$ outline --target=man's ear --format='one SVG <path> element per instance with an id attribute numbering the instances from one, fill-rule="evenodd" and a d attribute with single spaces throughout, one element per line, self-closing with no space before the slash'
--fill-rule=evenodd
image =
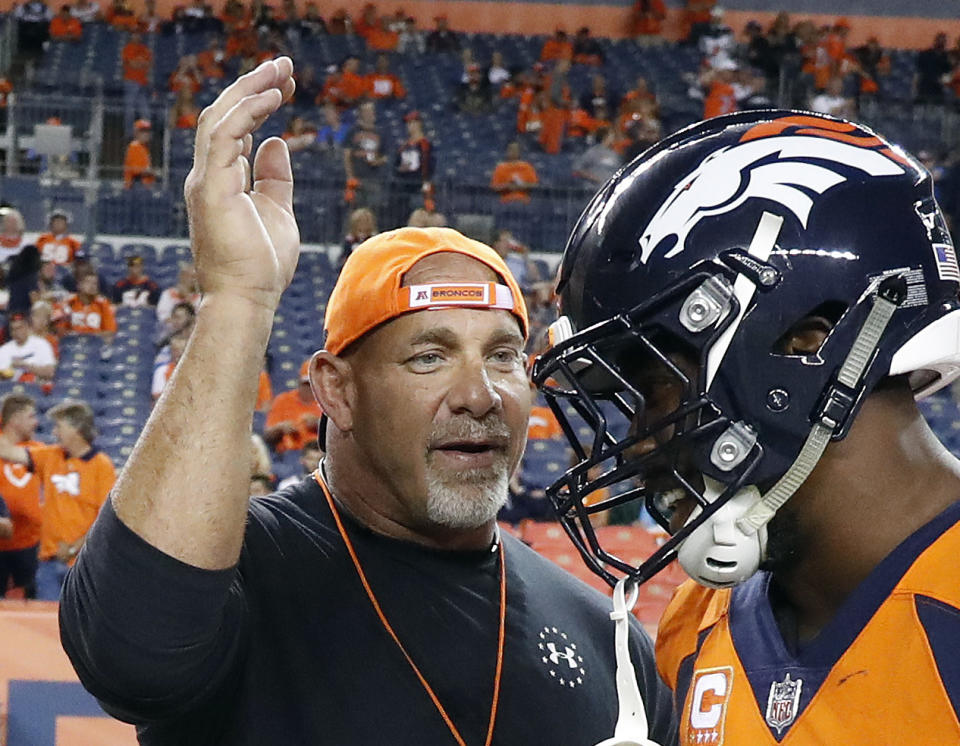
<path id="1" fill-rule="evenodd" d="M 334 426 L 342 432 L 351 431 L 353 423 L 353 409 L 355 401 L 352 368 L 349 362 L 324 350 L 320 350 L 312 356 L 309 371 L 311 388 L 314 396 Z"/>

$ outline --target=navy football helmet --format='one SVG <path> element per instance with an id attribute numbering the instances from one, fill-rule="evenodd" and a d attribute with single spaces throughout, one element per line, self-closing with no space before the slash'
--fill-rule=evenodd
<path id="1" fill-rule="evenodd" d="M 960 275 L 952 242 L 934 196 L 931 177 L 915 158 L 865 127 L 823 115 L 792 111 L 749 111 L 694 124 L 660 142 L 617 173 L 588 204 L 567 243 L 557 283 L 561 318 L 551 329 L 550 348 L 534 362 L 534 377 L 575 451 L 576 463 L 547 490 L 562 523 L 591 568 L 613 585 L 623 574 L 643 583 L 678 556 L 688 573 L 706 586 L 723 587 L 742 582 L 756 570 L 765 550 L 766 524 L 814 468 L 828 442 L 845 437 L 863 399 L 885 376 L 907 375 L 917 397 L 933 392 L 960 374 Z M 637 565 L 606 551 L 591 525 L 590 515 L 638 500 L 667 531 L 672 507 L 681 496 L 695 500 L 693 513 L 651 557 Z M 784 340 L 804 331 L 796 326 L 810 319 L 824 319 L 825 340 L 812 352 L 784 348 Z"/>

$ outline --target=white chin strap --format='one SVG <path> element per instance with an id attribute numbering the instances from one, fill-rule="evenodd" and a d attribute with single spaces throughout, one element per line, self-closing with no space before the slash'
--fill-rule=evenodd
<path id="1" fill-rule="evenodd" d="M 615 624 L 615 646 L 617 666 L 616 675 L 619 714 L 613 737 L 600 742 L 595 746 L 659 746 L 648 738 L 648 725 L 643 702 L 636 679 L 635 670 L 631 661 L 629 649 L 629 617 L 638 595 L 638 585 L 631 583 L 629 600 L 626 596 L 626 577 L 618 581 L 613 594 L 613 612 L 609 615 Z"/>
<path id="2" fill-rule="evenodd" d="M 702 585 L 714 588 L 726 588 L 743 582 L 756 572 L 766 552 L 767 534 L 765 524 L 754 531 L 742 531 L 739 520 L 761 500 L 760 490 L 753 486 L 747 486 L 739 491 L 684 540 L 678 550 L 678 561 L 690 577 Z M 709 502 L 713 502 L 723 490 L 723 484 L 704 476 L 705 496 Z M 703 512 L 699 504 L 688 517 L 688 523 L 695 519 Z"/>

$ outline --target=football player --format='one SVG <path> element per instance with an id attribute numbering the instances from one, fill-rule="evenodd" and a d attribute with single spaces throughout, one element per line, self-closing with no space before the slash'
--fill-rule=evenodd
<path id="1" fill-rule="evenodd" d="M 660 623 L 657 648 L 659 672 L 675 692 L 682 744 L 939 744 L 960 742 L 960 502 L 960 464 L 934 436 L 914 402 L 949 384 L 960 372 L 960 270 L 929 174 L 913 156 L 863 126 L 807 112 L 765 111 L 729 115 L 694 125 L 657 144 L 612 178 L 586 207 L 567 245 L 557 286 L 562 316 L 551 330 L 551 347 L 535 364 L 534 376 L 569 437 L 579 461 L 548 491 L 556 509 L 589 564 L 612 584 L 642 584 L 676 558 L 694 581 L 681 585 Z M 591 525 L 590 515 L 633 502 L 644 507 L 672 535 L 658 551 L 637 567 L 606 550 Z M 611 496 L 597 502 L 590 496 L 603 488 Z"/>

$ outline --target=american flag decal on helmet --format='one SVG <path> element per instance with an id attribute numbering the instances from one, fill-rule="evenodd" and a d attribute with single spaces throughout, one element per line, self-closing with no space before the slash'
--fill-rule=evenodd
<path id="1" fill-rule="evenodd" d="M 945 243 L 935 243 L 933 247 L 938 273 L 941 280 L 960 282 L 960 272 L 954 248 L 952 245 Z"/>

